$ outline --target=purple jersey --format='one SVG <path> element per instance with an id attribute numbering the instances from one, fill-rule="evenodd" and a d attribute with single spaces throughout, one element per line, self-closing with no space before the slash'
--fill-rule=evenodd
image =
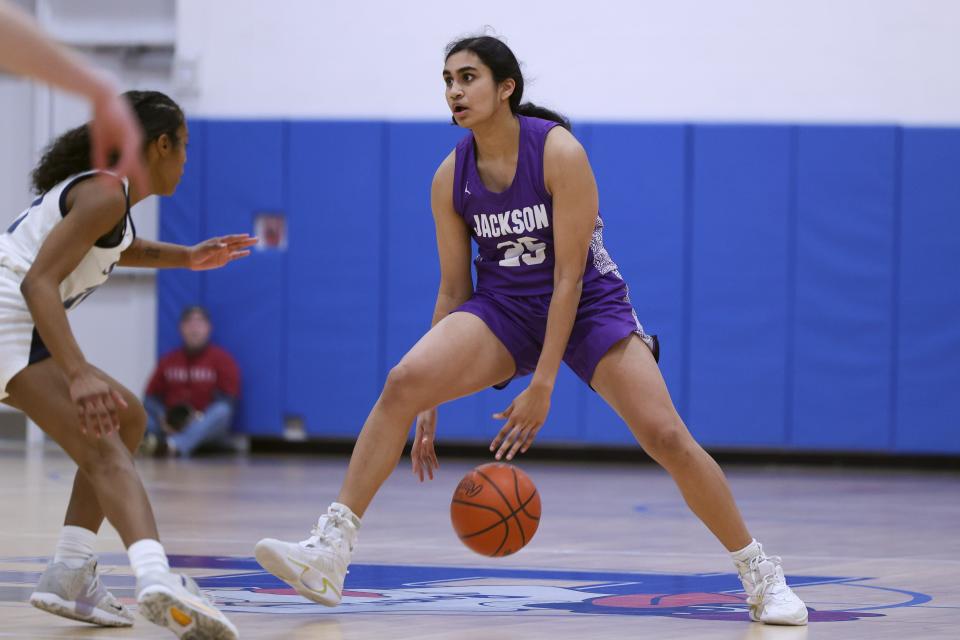
<path id="1" fill-rule="evenodd" d="M 552 198 L 545 188 L 543 159 L 546 136 L 557 123 L 537 118 L 519 116 L 520 138 L 516 172 L 512 184 L 503 192 L 497 193 L 486 190 L 477 170 L 474 139 L 471 133 L 457 144 L 453 197 L 455 210 L 462 216 L 478 246 L 478 254 L 475 260 L 477 275 L 477 291 L 490 291 L 516 296 L 532 296 L 552 293 L 554 285 L 554 251 Z M 602 233 L 603 225 L 599 213 L 584 270 L 584 288 L 604 274 L 617 271 L 617 267 L 603 246 Z"/>

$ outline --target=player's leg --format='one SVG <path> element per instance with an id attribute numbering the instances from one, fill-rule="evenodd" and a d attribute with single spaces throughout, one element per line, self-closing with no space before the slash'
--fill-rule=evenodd
<path id="1" fill-rule="evenodd" d="M 11 402 L 22 410 L 72 457 L 86 481 L 75 482 L 75 491 L 69 507 L 66 523 L 97 531 L 104 513 L 120 534 L 125 546 L 143 539 L 157 539 L 157 528 L 146 494 L 134 467 L 132 455 L 118 432 L 101 438 L 82 434 L 76 407 L 70 396 L 66 376 L 52 358 L 27 366 L 14 377 L 7 386 Z M 122 412 L 128 427 L 126 437 L 132 440 L 141 431 L 144 420 L 139 402 L 127 391 L 124 396 L 129 406 Z"/>
<path id="2" fill-rule="evenodd" d="M 327 606 L 334 606 L 340 602 L 344 578 L 355 543 L 361 515 L 365 512 L 377 491 L 397 465 L 413 421 L 418 413 L 509 379 L 515 371 L 513 355 L 482 319 L 470 313 L 458 312 L 449 315 L 431 329 L 402 359 L 390 372 L 380 396 L 367 418 L 356 443 L 338 499 L 320 519 L 310 538 L 299 543 L 270 539 L 260 540 L 255 549 L 257 559 L 262 566 L 291 585 L 303 596 Z"/>
<path id="3" fill-rule="evenodd" d="M 377 490 L 396 466 L 407 438 L 411 424 L 419 412 L 476 392 L 508 379 L 514 374 L 514 362 L 511 354 L 481 319 L 474 315 L 460 312 L 449 315 L 422 337 L 389 373 L 380 396 L 367 418 L 356 443 L 338 501 L 350 507 L 355 514 L 362 517 Z"/>
<path id="4" fill-rule="evenodd" d="M 649 455 L 668 471 L 678 486 L 687 504 L 732 554 L 751 600 L 752 619 L 781 624 L 806 624 L 807 609 L 786 585 L 778 558 L 767 557 L 747 530 L 723 472 L 714 460 L 693 438 L 675 409 L 659 369 L 650 350 L 637 335 L 632 335 L 613 346 L 600 360 L 591 379 L 591 385 L 620 416 Z"/>
<path id="5" fill-rule="evenodd" d="M 138 602 L 144 615 L 154 623 L 168 628 L 179 635 L 190 629 L 203 629 L 220 635 L 211 637 L 236 638 L 236 631 L 232 624 L 203 597 L 189 578 L 170 573 L 166 555 L 159 541 L 152 509 L 133 463 L 132 451 L 142 434 L 145 417 L 137 399 L 126 390 L 121 391 L 128 404 L 120 423 L 126 425 L 125 434 L 114 433 L 99 438 L 81 433 L 76 407 L 71 399 L 66 376 L 51 358 L 28 366 L 14 376 L 7 386 L 10 402 L 22 410 L 72 457 L 83 477 L 75 483 L 66 521 L 71 526 L 93 532 L 98 529 L 105 513 L 127 547 L 137 579 Z M 65 570 L 61 576 L 52 576 L 38 587 L 39 591 L 57 598 L 49 598 L 62 615 L 77 602 L 78 594 L 64 592 L 64 598 L 54 591 L 62 580 L 70 577 Z M 96 569 L 94 561 L 81 568 L 72 590 L 81 588 L 84 581 L 95 586 Z M 71 617 L 83 619 L 87 603 L 81 603 L 80 608 L 73 607 Z"/>
<path id="6" fill-rule="evenodd" d="M 133 622 L 133 614 L 104 587 L 97 572 L 98 563 L 93 548 L 96 536 L 104 517 L 92 485 L 84 473 L 79 470 L 76 473 L 64 523 L 53 558 L 42 575 L 30 599 L 32 605 L 54 614 L 103 626 L 130 626 Z M 111 379 L 112 384 L 121 392 L 128 406 L 119 410 L 120 437 L 127 449 L 133 453 L 142 438 L 144 426 L 143 415 L 133 394 Z M 6 398 L 5 403 L 23 411 L 13 398 Z"/>
<path id="7" fill-rule="evenodd" d="M 104 515 L 89 479 L 78 470 L 75 476 L 73 488 L 68 506 L 64 524 L 81 527 L 97 532 L 104 519 Z M 128 407 L 119 409 L 118 416 L 120 423 L 119 436 L 125 448 L 132 454 L 137 450 L 144 436 L 146 425 L 146 414 L 137 396 L 103 371 L 98 369 L 101 376 L 120 392 Z"/>
<path id="8" fill-rule="evenodd" d="M 688 505 L 730 552 L 741 549 L 752 540 L 734 500 L 722 470 L 692 437 L 675 409 L 658 367 L 650 350 L 637 335 L 633 335 L 612 347 L 597 365 L 591 385 L 627 424 L 645 451 L 671 474 Z"/>

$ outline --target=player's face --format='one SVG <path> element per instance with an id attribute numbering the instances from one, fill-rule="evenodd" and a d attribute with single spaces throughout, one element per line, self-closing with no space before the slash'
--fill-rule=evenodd
<path id="1" fill-rule="evenodd" d="M 446 88 L 445 96 L 456 124 L 468 128 L 491 117 L 499 107 L 505 106 L 509 93 L 504 96 L 503 85 L 498 86 L 489 67 L 485 65 L 475 53 L 465 50 L 451 55 L 446 61 L 443 72 L 443 77 Z"/>
<path id="2" fill-rule="evenodd" d="M 189 132 L 187 126 L 182 124 L 177 133 L 178 140 L 176 144 L 165 134 L 152 143 L 152 147 L 148 155 L 150 168 L 152 191 L 159 195 L 173 195 L 182 177 L 187 157 L 187 147 L 189 139 Z"/>
<path id="3" fill-rule="evenodd" d="M 205 346 L 209 340 L 211 330 L 211 326 L 203 314 L 199 312 L 193 312 L 184 319 L 179 326 L 185 347 L 189 350 L 198 350 Z"/>

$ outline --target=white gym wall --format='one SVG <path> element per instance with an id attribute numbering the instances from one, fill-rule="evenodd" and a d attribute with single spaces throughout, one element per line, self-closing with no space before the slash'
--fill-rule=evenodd
<path id="1" fill-rule="evenodd" d="M 588 5 L 547 0 L 489 0 L 466 9 L 441 1 L 341 0 L 19 0 L 55 37 L 82 49 L 100 65 L 116 73 L 123 88 L 154 88 L 171 93 L 192 115 L 212 118 L 445 119 L 441 77 L 443 46 L 453 38 L 490 26 L 514 48 L 529 80 L 526 96 L 580 119 L 630 121 L 844 122 L 960 125 L 960 84 L 955 81 L 955 61 L 960 59 L 960 2 L 949 0 L 671 0 L 608 0 Z M 156 307 L 154 275 L 121 272 L 70 316 L 87 356 L 136 392 L 141 391 L 155 361 Z M 42 147 L 54 136 L 88 118 L 83 101 L 1 74 L 0 218 L 11 220 L 30 202 L 28 175 Z M 157 236 L 156 202 L 146 201 L 134 212 L 138 230 L 145 237 Z"/>

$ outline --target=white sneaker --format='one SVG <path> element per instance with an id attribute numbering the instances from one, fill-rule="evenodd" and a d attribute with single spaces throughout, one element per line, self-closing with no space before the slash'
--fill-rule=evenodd
<path id="1" fill-rule="evenodd" d="M 751 620 L 768 624 L 806 626 L 808 619 L 808 613 L 805 605 L 786 583 L 781 564 L 781 558 L 776 556 L 765 556 L 761 546 L 760 554 L 746 563 L 737 563 L 739 575 L 748 598 Z"/>
<path id="2" fill-rule="evenodd" d="M 32 605 L 47 612 L 64 617 L 106 627 L 131 627 L 134 620 L 133 614 L 105 588 L 99 578 L 96 558 L 92 557 L 81 567 L 71 568 L 62 562 L 51 563 L 47 567 L 30 599 Z"/>
<path id="3" fill-rule="evenodd" d="M 263 539 L 255 546 L 255 557 L 262 567 L 291 586 L 303 597 L 326 606 L 334 607 L 341 602 L 344 580 L 355 544 L 360 521 L 345 505 L 333 503 L 311 531 L 311 537 L 298 543 L 294 543 L 271 539 Z"/>
<path id="4" fill-rule="evenodd" d="M 137 579 L 137 596 L 140 612 L 146 619 L 155 624 L 169 629 L 179 638 L 190 640 L 235 640 L 239 637 L 236 627 L 202 594 L 194 581 L 187 576 L 165 572 L 152 572 Z"/>

